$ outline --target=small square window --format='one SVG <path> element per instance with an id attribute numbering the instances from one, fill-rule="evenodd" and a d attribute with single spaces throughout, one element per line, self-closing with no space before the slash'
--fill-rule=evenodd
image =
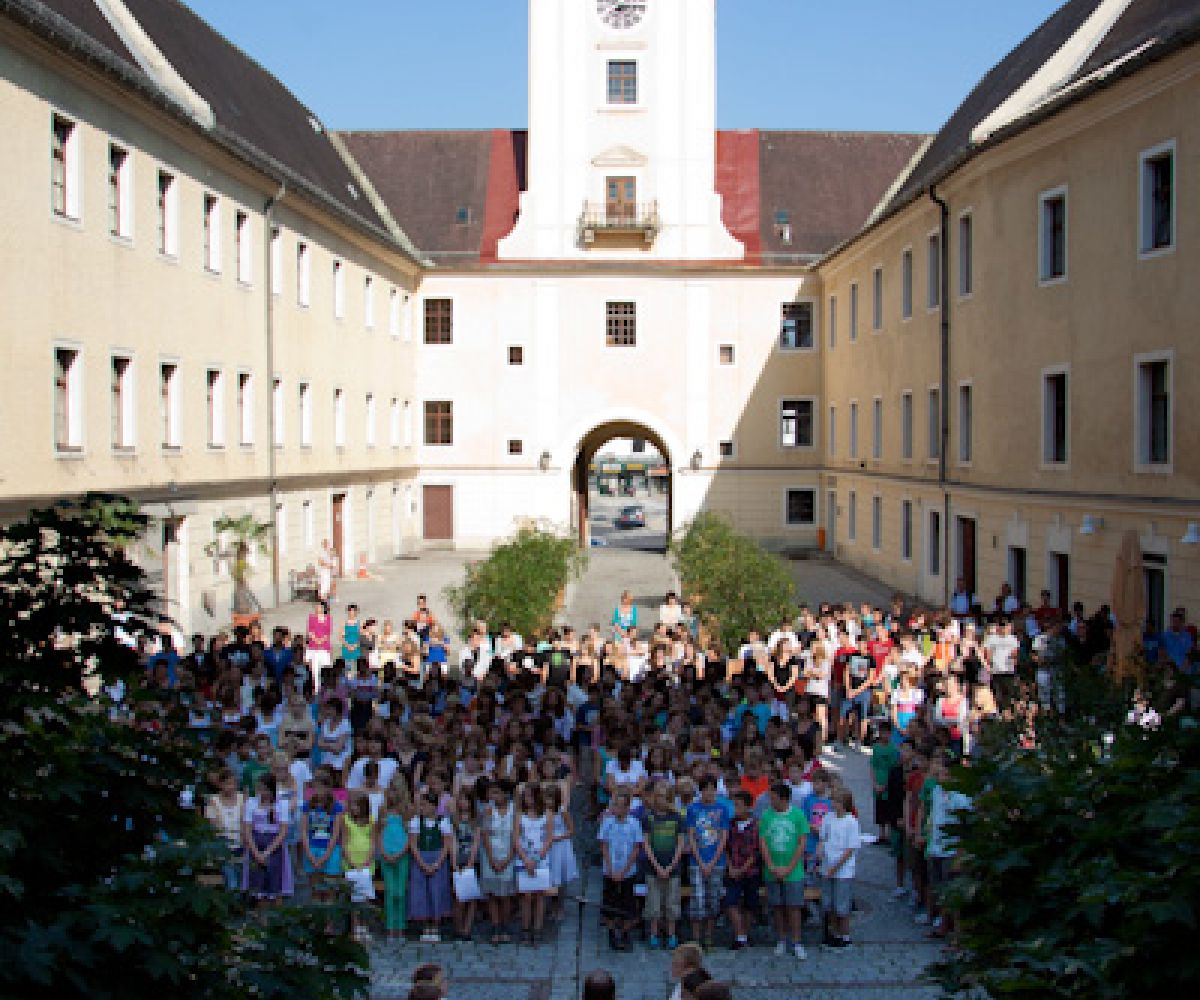
<path id="1" fill-rule="evenodd" d="M 608 302 L 606 309 L 606 346 L 636 346 L 637 322 L 636 303 L 630 302 Z"/>
<path id="2" fill-rule="evenodd" d="M 632 60 L 609 60 L 607 67 L 607 102 L 612 105 L 632 105 L 638 102 L 638 69 L 637 62 Z"/>
<path id="3" fill-rule="evenodd" d="M 787 489 L 786 496 L 786 525 L 791 526 L 809 526 L 815 524 L 816 516 L 816 490 L 811 488 Z"/>
<path id="4" fill-rule="evenodd" d="M 524 362 L 524 349 L 522 345 L 510 345 L 508 348 L 508 364 L 511 366 L 521 366 Z"/>
<path id="5" fill-rule="evenodd" d="M 811 350 L 814 346 L 814 319 L 812 302 L 790 302 L 782 304 L 781 311 L 780 346 L 782 350 Z"/>
<path id="6" fill-rule="evenodd" d="M 507 444 L 508 452 L 509 456 L 519 456 L 523 454 L 523 441 L 518 439 L 510 439 Z"/>
<path id="7" fill-rule="evenodd" d="M 731 344 L 722 344 L 719 348 L 719 363 L 723 366 L 731 366 L 735 364 L 736 354 L 735 345 Z"/>
<path id="8" fill-rule="evenodd" d="M 733 458 L 735 453 L 734 441 L 730 440 L 719 441 L 719 456 L 723 459 Z"/>

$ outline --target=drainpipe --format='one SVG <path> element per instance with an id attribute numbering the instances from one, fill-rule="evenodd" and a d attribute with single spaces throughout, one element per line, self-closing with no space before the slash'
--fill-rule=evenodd
<path id="1" fill-rule="evenodd" d="M 944 592 L 943 597 L 944 605 L 948 607 L 951 594 L 950 581 L 950 496 L 947 486 L 950 400 L 949 395 L 950 371 L 950 353 L 949 204 L 936 193 L 936 185 L 930 185 L 928 197 L 938 206 L 940 213 L 940 236 L 939 240 L 940 262 L 940 410 L 938 480 L 943 496 L 943 548 L 942 571 Z"/>
<path id="2" fill-rule="evenodd" d="M 267 441 L 268 455 L 269 509 L 271 529 L 271 582 L 273 606 L 278 607 L 280 600 L 280 576 L 277 509 L 278 503 L 276 443 L 277 433 L 274 383 L 275 377 L 275 346 L 274 327 L 275 321 L 272 242 L 275 208 L 286 196 L 287 184 L 284 180 L 275 194 L 268 199 L 264 206 L 264 275 L 265 321 L 268 415 L 268 432 Z"/>

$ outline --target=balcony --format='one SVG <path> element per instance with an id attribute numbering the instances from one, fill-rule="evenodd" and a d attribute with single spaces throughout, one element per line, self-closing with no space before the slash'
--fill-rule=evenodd
<path id="1" fill-rule="evenodd" d="M 661 227 L 657 200 L 643 203 L 626 203 L 606 204 L 585 202 L 578 224 L 580 244 L 586 248 L 605 249 L 650 249 Z"/>

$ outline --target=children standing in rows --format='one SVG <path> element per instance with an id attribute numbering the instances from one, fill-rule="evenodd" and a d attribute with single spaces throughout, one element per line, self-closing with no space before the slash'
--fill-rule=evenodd
<path id="1" fill-rule="evenodd" d="M 726 903 L 734 935 L 733 950 L 739 950 L 748 946 L 748 937 L 753 918 L 758 912 L 761 877 L 761 855 L 757 820 L 752 812 L 753 798 L 749 792 L 740 789 L 733 794 L 734 816 L 730 823 L 727 842 L 729 862 L 727 870 L 728 884 Z"/>
<path id="2" fill-rule="evenodd" d="M 759 820 L 760 842 L 767 874 L 768 903 L 773 908 L 778 938 L 776 954 L 782 957 L 787 953 L 789 940 L 796 958 L 804 961 L 807 956 L 801 940 L 801 929 L 805 882 L 804 856 L 809 826 L 803 812 L 791 804 L 791 789 L 786 783 L 778 782 L 770 788 L 770 804 Z"/>
<path id="3" fill-rule="evenodd" d="M 385 932 L 389 938 L 402 938 L 407 926 L 407 906 L 410 860 L 408 823 L 410 807 L 405 786 L 400 783 L 388 786 L 377 824 L 378 849 L 382 879 L 384 884 L 384 920 Z"/>
<path id="4" fill-rule="evenodd" d="M 480 887 L 487 901 L 493 932 L 491 939 L 493 945 L 511 942 L 511 937 L 501 929 L 507 926 L 511 917 L 511 901 L 516 892 L 514 831 L 515 825 L 515 809 L 511 799 L 512 785 L 506 781 L 492 781 L 488 790 L 489 803 L 484 812 L 481 824 Z"/>
<path id="5" fill-rule="evenodd" d="M 343 808 L 335 799 L 331 790 L 322 780 L 314 783 L 311 796 L 304 808 L 301 830 L 301 840 L 304 871 L 312 877 L 312 895 L 315 900 L 327 899 L 330 892 L 329 880 L 340 876 L 342 872 L 341 855 Z"/>
<path id="6" fill-rule="evenodd" d="M 244 826 L 246 847 L 244 866 L 243 889 L 260 901 L 273 901 L 292 894 L 293 882 L 290 860 L 286 846 L 289 819 L 286 806 L 276 802 L 276 785 L 273 776 L 265 775 L 258 780 L 255 797 L 246 802 L 245 822 Z"/>
<path id="7" fill-rule="evenodd" d="M 643 818 L 643 831 L 647 858 L 645 917 L 649 926 L 649 948 L 658 948 L 661 940 L 669 950 L 677 947 L 676 926 L 680 916 L 681 882 L 680 864 L 685 848 L 683 819 L 671 804 L 669 785 L 662 781 L 656 781 L 652 787 L 650 795 L 650 808 Z"/>
<path id="8" fill-rule="evenodd" d="M 373 887 L 376 839 L 369 798 L 364 794 L 356 793 L 351 799 L 342 824 L 342 858 L 344 870 L 351 880 L 351 902 L 357 904 L 365 903 L 374 897 Z M 351 933 L 357 940 L 365 936 L 365 928 L 361 921 L 359 912 L 356 908 L 351 913 Z"/>
<path id="9" fill-rule="evenodd" d="M 409 918 L 426 926 L 421 936 L 421 942 L 434 943 L 440 942 L 439 923 L 451 914 L 452 902 L 450 863 L 455 848 L 452 824 L 448 818 L 437 816 L 437 797 L 426 790 L 417 797 L 418 815 L 411 820 L 409 829 L 414 845 L 410 867 L 409 902 Z"/>
<path id="10" fill-rule="evenodd" d="M 578 866 L 573 843 L 574 825 L 560 782 L 544 784 L 543 789 L 548 811 L 552 818 L 552 838 L 549 856 L 549 863 L 552 888 L 559 890 L 556 900 L 556 914 L 561 915 L 563 905 L 562 887 L 577 880 L 579 876 Z"/>

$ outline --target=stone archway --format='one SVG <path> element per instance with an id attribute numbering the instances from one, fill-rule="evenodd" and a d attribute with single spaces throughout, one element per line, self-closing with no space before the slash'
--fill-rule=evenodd
<path id="1" fill-rule="evenodd" d="M 614 419 L 596 425 L 579 440 L 570 479 L 572 525 L 582 545 L 589 546 L 591 532 L 589 491 L 591 466 L 594 458 L 603 446 L 611 440 L 627 438 L 644 440 L 653 445 L 662 458 L 662 464 L 666 471 L 666 521 L 664 547 L 670 540 L 673 526 L 674 476 L 671 450 L 661 435 L 652 428 L 636 420 Z"/>

